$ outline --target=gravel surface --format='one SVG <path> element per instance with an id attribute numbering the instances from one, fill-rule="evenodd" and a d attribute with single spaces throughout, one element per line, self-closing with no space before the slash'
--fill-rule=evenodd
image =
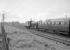
<path id="1" fill-rule="evenodd" d="M 41 37 L 35 35 L 29 34 L 22 33 L 18 34 L 14 34 L 10 35 L 7 36 L 11 39 L 10 43 L 9 47 L 10 45 L 10 50 L 70 50 L 70 46 L 66 46 L 57 42 L 47 39 L 45 39 Z"/>

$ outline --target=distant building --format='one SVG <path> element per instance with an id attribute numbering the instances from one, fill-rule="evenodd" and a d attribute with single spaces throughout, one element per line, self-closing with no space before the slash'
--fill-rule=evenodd
<path id="1" fill-rule="evenodd" d="M 69 24 L 69 18 L 59 18 L 57 19 L 50 19 L 45 21 L 44 23 L 47 24 L 58 25 L 64 25 Z"/>
<path id="2" fill-rule="evenodd" d="M 12 22 L 12 24 L 19 24 L 19 22 L 17 20 L 16 22 Z"/>

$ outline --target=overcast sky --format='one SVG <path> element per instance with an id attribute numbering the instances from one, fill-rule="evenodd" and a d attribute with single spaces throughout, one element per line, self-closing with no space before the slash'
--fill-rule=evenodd
<path id="1" fill-rule="evenodd" d="M 24 22 L 31 19 L 32 18 L 34 20 L 44 20 L 50 18 L 61 18 L 65 16 L 66 15 L 68 15 L 69 18 L 70 14 L 70 0 L 0 0 L 0 12 L 2 12 L 2 10 L 5 10 L 6 18 L 7 21 L 13 21 L 11 20 L 16 21 Z M 1 13 L 0 15 L 1 17 Z"/>

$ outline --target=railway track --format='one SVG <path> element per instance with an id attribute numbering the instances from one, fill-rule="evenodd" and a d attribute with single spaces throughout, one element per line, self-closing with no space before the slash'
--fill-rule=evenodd
<path id="1" fill-rule="evenodd" d="M 57 37 L 57 35 L 53 36 L 55 35 L 51 35 L 51 36 L 45 33 L 42 33 L 42 32 L 31 29 L 28 29 L 30 32 L 36 35 L 43 37 L 47 39 L 53 40 L 57 42 L 61 43 L 65 45 L 70 46 L 70 38 L 62 37 L 61 36 Z"/>

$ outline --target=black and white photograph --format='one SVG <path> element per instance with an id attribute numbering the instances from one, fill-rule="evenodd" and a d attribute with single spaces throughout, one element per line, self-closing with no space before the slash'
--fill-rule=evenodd
<path id="1" fill-rule="evenodd" d="M 0 50 L 70 50 L 70 30 L 69 32 L 70 28 L 70 0 L 0 0 Z"/>

